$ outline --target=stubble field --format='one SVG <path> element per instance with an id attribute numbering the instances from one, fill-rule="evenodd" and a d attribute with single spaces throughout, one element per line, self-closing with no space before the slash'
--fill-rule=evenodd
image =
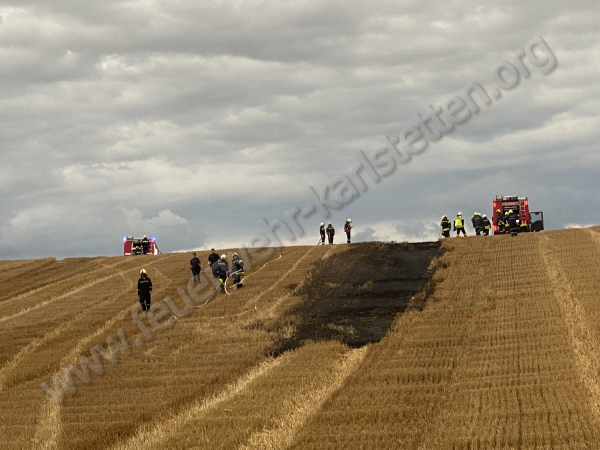
<path id="1" fill-rule="evenodd" d="M 600 227 L 587 228 L 511 236 L 455 238 L 444 242 L 439 256 L 430 263 L 431 280 L 413 268 L 426 248 L 375 243 L 370 244 L 282 248 L 267 265 L 255 260 L 245 288 L 218 296 L 178 319 L 169 331 L 152 330 L 155 339 L 139 349 L 133 342 L 143 334 L 131 321 L 139 269 L 145 267 L 155 286 L 153 304 L 170 295 L 181 310 L 186 306 L 176 288 L 188 286 L 190 254 L 171 254 L 148 257 L 89 258 L 0 262 L 0 448 L 92 449 L 201 448 L 250 449 L 381 449 L 600 448 L 600 312 L 597 304 L 600 292 Z M 104 361 L 105 375 L 92 373 L 90 386 L 75 378 L 77 394 L 66 393 L 62 406 L 39 387 L 71 363 L 80 366 L 79 357 L 113 336 L 122 328 L 131 349 L 129 356 L 118 353 L 119 365 Z M 369 280 L 361 279 L 368 264 L 375 268 Z M 392 315 L 382 327 L 382 311 Z M 306 313 L 312 303 L 319 314 Z M 306 330 L 317 330 L 314 342 Z M 204 268 L 207 252 L 199 253 Z"/>

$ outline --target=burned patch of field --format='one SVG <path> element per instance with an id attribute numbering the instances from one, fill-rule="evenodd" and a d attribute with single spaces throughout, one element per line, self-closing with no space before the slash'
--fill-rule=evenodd
<path id="1" fill-rule="evenodd" d="M 295 292 L 304 300 L 278 322 L 274 328 L 280 335 L 273 351 L 274 357 L 285 351 L 300 347 L 307 341 L 338 340 L 355 349 L 368 343 L 379 342 L 388 331 L 396 315 L 405 311 L 416 293 L 423 289 L 431 275 L 428 269 L 433 258 L 440 253 L 440 242 L 409 244 L 376 243 L 358 244 L 317 264 L 303 285 Z"/>

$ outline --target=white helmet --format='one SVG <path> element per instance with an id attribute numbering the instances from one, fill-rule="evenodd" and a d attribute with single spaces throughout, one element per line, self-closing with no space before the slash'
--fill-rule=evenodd
<path id="1" fill-rule="evenodd" d="M 222 254 L 220 258 L 220 259 L 224 260 L 228 258 L 227 257 L 225 254 Z"/>
<path id="2" fill-rule="evenodd" d="M 232 257 L 235 257 L 233 258 L 238 257 L 238 255 L 235 251 L 232 255 Z"/>
<path id="3" fill-rule="evenodd" d="M 513 214 L 513 210 L 511 210 L 513 209 L 509 210 L 509 214 Z"/>
<path id="4" fill-rule="evenodd" d="M 351 223 L 352 222 L 350 218 L 346 220 L 348 221 L 346 222 Z"/>
<path id="5" fill-rule="evenodd" d="M 484 214 L 483 213 L 482 218 L 487 218 L 487 216 L 488 215 Z"/>
<path id="6" fill-rule="evenodd" d="M 458 212 L 458 216 L 462 216 L 462 212 Z"/>
<path id="7" fill-rule="evenodd" d="M 320 226 L 324 226 L 325 224 L 324 223 L 320 223 Z"/>

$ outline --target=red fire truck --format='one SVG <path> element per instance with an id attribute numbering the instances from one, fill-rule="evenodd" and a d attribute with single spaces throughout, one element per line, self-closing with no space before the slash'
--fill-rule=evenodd
<path id="1" fill-rule="evenodd" d="M 543 216 L 543 212 L 529 212 L 529 205 L 527 197 L 509 196 L 500 195 L 497 195 L 493 201 L 493 226 L 494 234 L 500 234 L 505 231 L 498 228 L 498 215 L 497 211 L 500 210 L 503 217 L 510 210 L 518 214 L 519 227 L 520 231 L 528 231 L 536 232 L 544 230 Z"/>
<path id="2" fill-rule="evenodd" d="M 124 255 L 127 256 L 140 255 L 144 254 L 143 249 L 142 243 L 143 237 L 139 238 L 133 237 L 134 236 L 129 237 L 125 236 L 127 237 L 123 237 L 124 249 Z M 149 240 L 148 250 L 146 254 L 153 255 L 157 255 L 159 252 L 155 236 L 152 236 Z"/>

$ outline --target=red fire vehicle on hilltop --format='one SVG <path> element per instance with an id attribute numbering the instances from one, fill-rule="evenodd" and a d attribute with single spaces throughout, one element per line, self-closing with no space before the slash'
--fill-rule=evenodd
<path id="1" fill-rule="evenodd" d="M 144 254 L 155 255 L 159 254 L 159 250 L 154 236 L 148 239 L 147 251 L 148 252 L 144 253 L 143 248 L 143 241 L 146 236 L 142 238 L 129 237 L 125 236 L 127 237 L 123 237 L 124 249 L 124 255 L 127 256 L 140 255 Z"/>
<path id="2" fill-rule="evenodd" d="M 544 230 L 543 215 L 543 211 L 533 212 L 529 212 L 529 205 L 527 197 L 509 196 L 497 195 L 493 201 L 493 226 L 494 234 L 498 234 L 503 232 L 503 230 L 499 230 L 498 223 L 498 216 L 497 211 L 500 210 L 503 218 L 505 213 L 511 210 L 518 214 L 519 227 L 520 231 L 535 232 Z"/>

